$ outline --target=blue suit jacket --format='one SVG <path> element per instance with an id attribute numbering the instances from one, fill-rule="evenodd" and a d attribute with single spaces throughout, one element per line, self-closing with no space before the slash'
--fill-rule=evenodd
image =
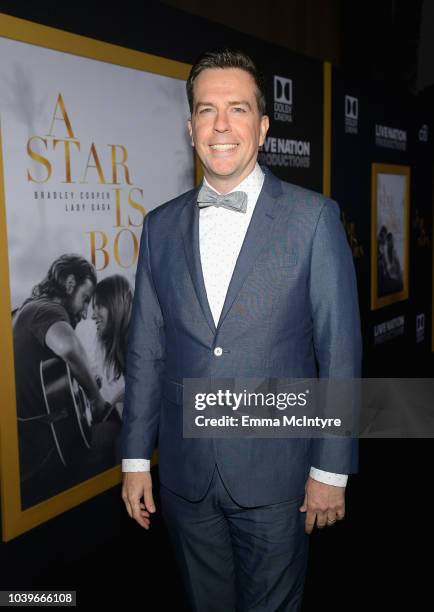
<path id="1" fill-rule="evenodd" d="M 126 374 L 126 393 L 120 444 L 122 458 L 149 458 L 158 443 L 160 481 L 176 493 L 192 501 L 201 499 L 205 495 L 216 462 L 223 479 L 235 501 L 244 506 L 270 504 L 302 497 L 310 466 L 337 473 L 349 473 L 357 470 L 357 439 L 183 439 L 182 396 L 184 378 L 276 377 L 287 378 L 308 377 L 351 378 L 360 376 L 361 344 L 357 290 L 352 257 L 340 219 L 338 206 L 321 195 L 279 180 L 265 169 L 266 176 L 228 290 L 217 328 L 208 304 L 200 262 L 199 243 L 199 211 L 196 205 L 197 188 L 151 211 L 145 218 L 141 241 L 128 346 Z M 214 354 L 215 346 L 224 348 L 221 357 Z"/>

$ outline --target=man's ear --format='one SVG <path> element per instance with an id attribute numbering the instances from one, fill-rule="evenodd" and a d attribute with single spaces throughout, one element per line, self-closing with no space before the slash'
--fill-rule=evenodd
<path id="1" fill-rule="evenodd" d="M 73 274 L 69 274 L 66 279 L 64 284 L 65 286 L 66 292 L 68 295 L 72 294 L 75 288 L 77 283 L 76 282 L 75 276 Z"/>
<path id="2" fill-rule="evenodd" d="M 269 117 L 266 115 L 261 116 L 260 131 L 259 146 L 261 146 L 264 144 L 269 127 Z"/>
<path id="3" fill-rule="evenodd" d="M 191 145 L 194 146 L 193 134 L 191 118 L 189 118 L 187 124 L 189 133 L 191 141 Z"/>

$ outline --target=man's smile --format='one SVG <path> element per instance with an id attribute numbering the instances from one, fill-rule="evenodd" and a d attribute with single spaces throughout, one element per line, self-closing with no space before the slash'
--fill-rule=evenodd
<path id="1" fill-rule="evenodd" d="M 227 144 L 212 144 L 211 143 L 210 148 L 217 151 L 228 151 L 234 149 L 239 146 L 238 143 L 229 143 Z"/>

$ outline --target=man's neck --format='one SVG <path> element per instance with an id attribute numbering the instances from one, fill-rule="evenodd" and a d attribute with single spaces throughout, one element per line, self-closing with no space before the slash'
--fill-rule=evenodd
<path id="1" fill-rule="evenodd" d="M 253 168 L 249 171 L 242 177 L 229 177 L 221 179 L 220 177 L 213 176 L 208 176 L 204 174 L 206 181 L 210 187 L 220 194 L 224 195 L 228 193 L 233 190 L 243 182 L 246 178 L 252 174 L 256 167 L 256 161 Z"/>

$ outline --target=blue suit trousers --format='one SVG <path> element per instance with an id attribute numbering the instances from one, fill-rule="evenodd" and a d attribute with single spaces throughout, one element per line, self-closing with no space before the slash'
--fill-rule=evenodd
<path id="1" fill-rule="evenodd" d="M 192 502 L 178 495 L 162 484 L 160 490 L 162 514 L 166 524 L 191 607 L 196 612 L 231 612 L 235 611 L 278 612 L 297 612 L 301 607 L 308 554 L 309 536 L 304 532 L 305 514 L 298 511 L 304 498 L 273 504 L 247 508 L 239 505 L 231 497 L 215 464 L 212 480 L 204 498 L 198 501 Z"/>

